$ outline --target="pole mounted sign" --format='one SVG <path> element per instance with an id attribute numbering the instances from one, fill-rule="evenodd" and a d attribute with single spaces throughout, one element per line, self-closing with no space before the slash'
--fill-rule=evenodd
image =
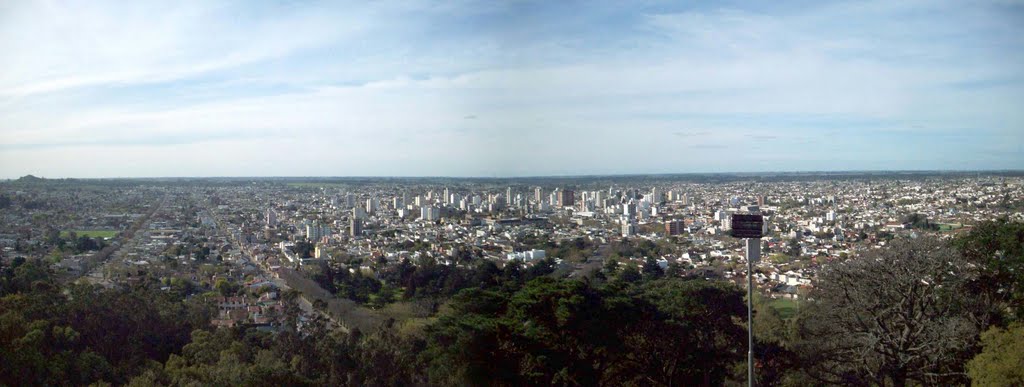
<path id="1" fill-rule="evenodd" d="M 759 238 L 763 237 L 763 215 L 733 214 L 731 220 L 731 236 L 738 238 Z"/>
<path id="2" fill-rule="evenodd" d="M 733 214 L 731 218 L 731 236 L 745 239 L 746 247 L 748 294 L 748 384 L 750 387 L 754 387 L 754 360 L 753 299 L 753 266 L 754 262 L 759 260 L 760 256 L 760 239 L 763 235 L 763 216 L 750 214 Z"/>

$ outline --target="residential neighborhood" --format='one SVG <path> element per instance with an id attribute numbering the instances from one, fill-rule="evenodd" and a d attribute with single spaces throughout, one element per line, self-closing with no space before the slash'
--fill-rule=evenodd
<path id="1" fill-rule="evenodd" d="M 730 215 L 754 211 L 765 218 L 760 259 L 753 264 L 756 291 L 771 299 L 801 299 L 814 285 L 819 269 L 883 247 L 895 238 L 913 238 L 928 233 L 950 238 L 987 219 L 1023 220 L 1024 178 L 1013 176 L 957 174 L 857 175 L 847 176 L 785 176 L 769 179 L 689 177 L 549 180 L 523 182 L 512 180 L 327 180 L 321 181 L 257 180 L 140 181 L 59 186 L 29 178 L 6 186 L 2 194 L 6 204 L 0 236 L 4 259 L 47 259 L 56 272 L 106 287 L 126 286 L 152 276 L 163 282 L 163 289 L 208 298 L 218 310 L 213 326 L 279 326 L 284 316 L 280 292 L 295 289 L 305 318 L 321 316 L 346 329 L 379 323 L 388 304 L 412 296 L 387 273 L 402 265 L 466 266 L 483 259 L 503 268 L 513 262 L 528 268 L 541 263 L 572 277 L 593 277 L 610 263 L 664 271 L 675 276 L 725 280 L 745 284 L 747 264 L 741 240 L 730 236 Z M 338 272 L 364 279 L 352 301 L 338 291 Z"/>

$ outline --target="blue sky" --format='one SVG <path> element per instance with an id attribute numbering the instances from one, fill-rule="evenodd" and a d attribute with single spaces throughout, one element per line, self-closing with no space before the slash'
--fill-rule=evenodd
<path id="1" fill-rule="evenodd" d="M 417 1 L 354 3 L 287 1 L 263 2 L 0 1 L 0 86 L 0 179 L 30 174 L 48 177 L 213 176 L 497 176 L 754 171 L 914 169 L 1024 169 L 1024 3 L 1017 1 L 944 2 L 911 0 L 839 2 L 802 1 L 744 2 L 423 2 Z"/>

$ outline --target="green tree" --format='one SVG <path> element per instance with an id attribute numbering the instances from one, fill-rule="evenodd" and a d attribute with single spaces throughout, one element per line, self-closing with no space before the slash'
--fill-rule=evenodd
<path id="1" fill-rule="evenodd" d="M 528 282 L 531 279 L 551 274 L 555 271 L 556 263 L 553 258 L 548 257 L 536 262 L 526 270 L 525 278 Z"/>
<path id="2" fill-rule="evenodd" d="M 955 245 L 971 262 L 977 264 L 981 270 L 979 277 L 971 285 L 971 292 L 978 297 L 991 301 L 993 311 L 1010 310 L 1010 317 L 1024 320 L 1024 223 L 1003 219 L 996 221 L 979 223 L 967 234 L 955 241 Z"/>
<path id="3" fill-rule="evenodd" d="M 301 296 L 300 292 L 294 289 L 291 289 L 284 291 L 281 297 L 284 305 L 283 315 L 285 318 L 285 327 L 293 332 L 297 329 L 298 319 L 301 314 L 301 310 L 298 303 Z"/>
<path id="4" fill-rule="evenodd" d="M 667 268 L 665 273 L 666 277 L 673 278 L 678 278 L 684 275 L 686 268 L 681 263 L 677 262 L 670 262 Z"/>
<path id="5" fill-rule="evenodd" d="M 603 346 L 601 340 L 594 340 L 595 335 L 607 334 L 601 324 L 602 307 L 600 294 L 584 282 L 538 278 L 512 296 L 507 314 L 510 321 L 519 321 L 523 323 L 510 325 L 522 350 L 519 354 L 521 372 L 531 384 L 555 384 L 594 385 L 600 379 L 598 365 L 603 364 L 600 358 Z"/>
<path id="6" fill-rule="evenodd" d="M 794 238 L 789 240 L 787 244 L 787 255 L 794 257 L 799 257 L 801 254 L 802 248 L 798 238 Z"/>
<path id="7" fill-rule="evenodd" d="M 973 385 L 978 386 L 1017 386 L 1024 385 L 1024 332 L 1024 324 L 1016 323 L 1005 329 L 993 327 L 981 335 L 983 351 L 970 361 L 967 366 Z"/>
<path id="8" fill-rule="evenodd" d="M 643 278 L 636 264 L 631 262 L 626 264 L 617 277 L 617 280 L 627 283 L 635 283 L 641 281 Z"/>
<path id="9" fill-rule="evenodd" d="M 755 294 L 754 303 L 754 322 L 755 336 L 760 340 L 778 343 L 784 343 L 789 341 L 789 330 L 785 320 L 782 317 L 778 310 L 771 306 L 772 299 L 762 296 L 759 294 Z"/>
<path id="10" fill-rule="evenodd" d="M 732 365 L 743 358 L 746 346 L 741 344 L 745 335 L 743 328 L 735 322 L 745 317 L 745 308 L 741 291 L 731 284 L 699 280 L 687 281 L 673 278 L 644 283 L 637 288 L 630 302 L 633 316 L 624 320 L 617 333 L 625 344 L 621 354 L 609 362 L 612 384 L 641 385 L 723 385 L 730 372 Z M 616 306 L 616 301 L 609 302 Z"/>
<path id="11" fill-rule="evenodd" d="M 904 217 L 902 220 L 902 223 L 909 224 L 911 228 L 925 230 L 937 231 L 940 227 L 936 224 L 931 222 L 926 215 L 917 213 L 913 213 Z"/>
<path id="12" fill-rule="evenodd" d="M 645 280 L 651 280 L 658 279 L 664 276 L 664 270 L 660 266 L 655 258 L 651 257 L 647 257 L 642 267 L 642 274 Z"/>
<path id="13" fill-rule="evenodd" d="M 241 288 L 238 284 L 223 278 L 219 278 L 214 285 L 214 289 L 219 292 L 223 296 L 228 297 L 237 295 L 237 294 Z"/>
<path id="14" fill-rule="evenodd" d="M 427 346 L 421 357 L 428 366 L 428 372 L 432 381 L 446 385 L 455 385 L 467 383 L 473 385 L 483 385 L 491 383 L 502 385 L 518 385 L 525 381 L 519 378 L 517 354 L 510 348 L 506 348 L 512 334 L 506 322 L 499 318 L 506 310 L 508 301 L 507 296 L 497 292 L 478 289 L 468 289 L 459 293 L 452 299 L 450 312 L 441 316 L 438 321 L 427 328 Z"/>
<path id="15" fill-rule="evenodd" d="M 608 258 L 604 260 L 603 266 L 601 270 L 604 275 L 608 278 L 613 278 L 618 275 L 618 271 L 620 266 L 618 261 L 613 258 Z"/>
<path id="16" fill-rule="evenodd" d="M 426 329 L 427 347 L 419 358 L 427 364 L 431 383 L 450 385 L 519 385 L 530 384 L 589 385 L 721 385 L 728 376 L 732 364 L 742 357 L 743 348 L 734 344 L 744 337 L 742 327 L 734 322 L 744 316 L 742 293 L 734 286 L 724 283 L 667 279 L 639 284 L 617 282 L 596 288 L 586 281 L 541 277 L 510 293 L 469 288 L 455 296 L 450 304 L 452 308 Z"/>
<path id="17" fill-rule="evenodd" d="M 4 288 L 15 292 L 0 296 L 0 365 L 0 383 L 15 385 L 82 385 L 111 383 L 124 384 L 133 375 L 155 362 L 161 362 L 188 342 L 188 331 L 209 323 L 209 309 L 198 300 L 180 301 L 175 295 L 159 290 L 163 283 L 155 279 L 143 277 L 143 281 L 122 289 L 106 289 L 102 287 L 82 284 L 62 284 L 56 281 L 46 265 L 41 260 L 31 260 L 19 265 L 11 274 L 11 285 Z"/>

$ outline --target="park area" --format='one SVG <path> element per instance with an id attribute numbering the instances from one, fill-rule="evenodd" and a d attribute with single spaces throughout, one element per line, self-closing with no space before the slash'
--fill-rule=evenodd
<path id="1" fill-rule="evenodd" d="M 62 239 L 63 238 L 67 238 L 73 232 L 77 237 L 85 236 L 91 238 L 102 238 L 107 239 L 115 237 L 119 232 L 116 230 L 69 230 L 67 231 L 62 231 L 60 235 Z"/>
<path id="2" fill-rule="evenodd" d="M 785 319 L 789 319 L 793 317 L 797 314 L 799 306 L 799 301 L 797 300 L 785 298 L 778 298 L 773 300 L 768 304 L 779 313 L 781 318 Z"/>

